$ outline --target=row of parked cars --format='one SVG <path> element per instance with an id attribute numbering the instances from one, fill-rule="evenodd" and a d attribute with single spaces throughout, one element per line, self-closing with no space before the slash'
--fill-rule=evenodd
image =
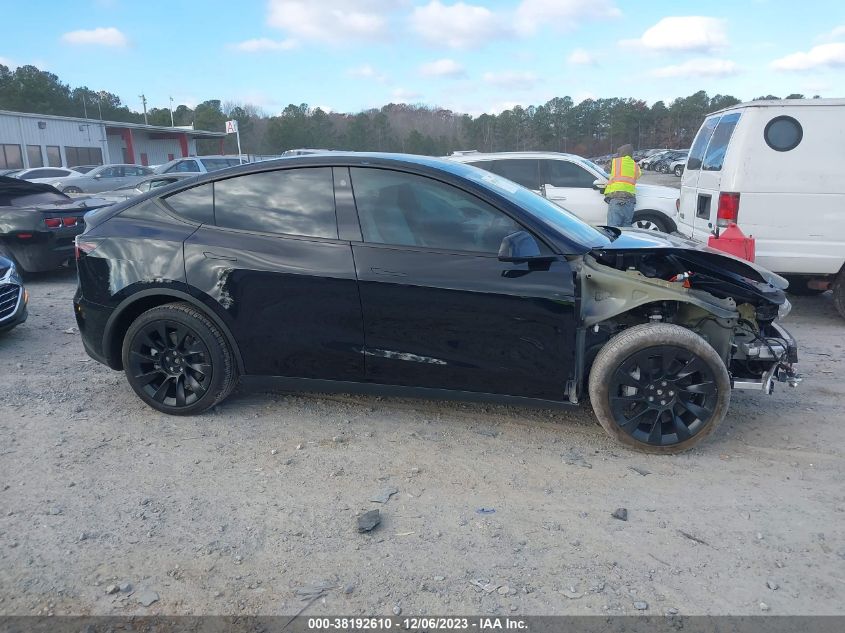
<path id="1" fill-rule="evenodd" d="M 641 169 L 655 171 L 659 173 L 671 173 L 678 177 L 682 176 L 685 166 L 689 150 L 663 150 L 642 158 L 639 162 Z"/>
<path id="2" fill-rule="evenodd" d="M 659 173 L 670 173 L 680 177 L 683 173 L 686 160 L 689 150 L 681 149 L 654 149 L 635 150 L 632 157 L 640 165 L 641 169 L 655 171 Z M 610 164 L 615 155 L 609 154 L 589 159 L 606 170 L 610 170 Z"/>

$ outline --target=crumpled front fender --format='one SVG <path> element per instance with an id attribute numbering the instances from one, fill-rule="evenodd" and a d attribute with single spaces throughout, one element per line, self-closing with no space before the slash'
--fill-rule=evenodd
<path id="1" fill-rule="evenodd" d="M 582 306 L 581 313 L 583 325 L 588 327 L 647 304 L 662 301 L 674 301 L 693 305 L 721 319 L 736 319 L 739 315 L 735 302 L 732 298 L 720 299 L 706 292 L 685 288 L 681 283 L 671 282 L 656 278 L 650 278 L 635 270 L 621 271 L 598 263 L 593 256 L 584 256 L 581 274 L 582 292 Z"/>

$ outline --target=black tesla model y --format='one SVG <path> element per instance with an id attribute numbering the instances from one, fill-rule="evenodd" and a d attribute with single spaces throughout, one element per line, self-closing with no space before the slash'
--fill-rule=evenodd
<path id="1" fill-rule="evenodd" d="M 732 387 L 770 392 L 776 381 L 795 383 L 796 345 L 777 320 L 789 311 L 783 279 L 756 266 L 684 240 L 651 232 L 590 227 L 567 211 L 515 183 L 470 166 L 425 157 L 383 154 L 326 153 L 241 166 L 185 180 L 86 216 L 86 229 L 76 242 L 79 282 L 74 309 L 85 347 L 92 357 L 125 374 L 138 396 L 156 410 L 174 414 L 197 414 L 226 398 L 242 375 L 278 376 L 305 388 L 365 389 L 405 395 L 452 396 L 538 404 L 578 404 L 587 397 L 606 432 L 631 446 L 651 452 L 675 452 L 689 447 L 710 433 L 726 414 Z"/>

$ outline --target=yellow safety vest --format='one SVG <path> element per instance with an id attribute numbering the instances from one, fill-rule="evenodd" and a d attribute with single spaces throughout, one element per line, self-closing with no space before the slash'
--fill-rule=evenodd
<path id="1" fill-rule="evenodd" d="M 636 182 L 640 175 L 640 168 L 630 155 L 618 158 L 614 158 L 612 162 L 610 173 L 610 179 L 604 191 L 605 195 L 616 192 L 624 192 L 636 195 Z"/>

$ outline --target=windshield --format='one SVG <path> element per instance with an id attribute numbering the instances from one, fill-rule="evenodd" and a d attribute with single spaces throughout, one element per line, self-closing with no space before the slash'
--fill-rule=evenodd
<path id="1" fill-rule="evenodd" d="M 567 238 L 592 249 L 609 245 L 611 241 L 606 235 L 566 210 L 543 197 L 522 186 L 482 169 L 466 165 L 467 171 L 466 176 L 493 189 L 499 194 L 527 211 L 532 215 L 558 231 Z"/>

